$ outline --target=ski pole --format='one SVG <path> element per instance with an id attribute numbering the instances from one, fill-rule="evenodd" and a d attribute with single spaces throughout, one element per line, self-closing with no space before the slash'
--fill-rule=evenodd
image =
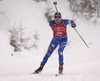
<path id="1" fill-rule="evenodd" d="M 74 29 L 82 40 L 89 49 L 91 48 L 87 45 L 87 44 L 82 37 L 75 28 Z"/>
<path id="2" fill-rule="evenodd" d="M 58 12 L 57 5 L 56 7 L 57 3 L 58 2 L 53 2 L 53 3 L 55 6 L 57 12 Z"/>

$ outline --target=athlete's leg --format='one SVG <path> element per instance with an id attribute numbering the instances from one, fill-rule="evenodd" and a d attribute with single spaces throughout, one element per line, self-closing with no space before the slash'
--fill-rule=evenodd
<path id="1" fill-rule="evenodd" d="M 58 45 L 58 42 L 57 38 L 53 38 L 48 48 L 48 50 L 46 54 L 43 59 L 42 63 L 45 64 L 46 63 L 48 59 L 51 55 Z"/>
<path id="2" fill-rule="evenodd" d="M 59 56 L 59 72 L 58 70 L 59 74 L 61 74 L 63 73 L 63 63 L 64 65 L 63 58 L 63 51 L 66 46 L 67 42 L 67 37 L 63 37 L 65 38 L 61 38 L 60 40 L 58 52 Z"/>
<path id="3" fill-rule="evenodd" d="M 67 35 L 66 37 L 62 38 L 61 39 L 59 46 L 58 52 L 59 56 L 59 63 L 63 63 L 63 51 L 66 46 L 67 42 Z"/>

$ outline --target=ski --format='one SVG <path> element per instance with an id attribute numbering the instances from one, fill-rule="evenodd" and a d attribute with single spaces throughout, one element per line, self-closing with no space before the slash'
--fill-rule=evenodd
<path id="1" fill-rule="evenodd" d="M 40 71 L 39 73 L 34 72 L 32 73 L 30 74 L 40 74 Z"/>
<path id="2" fill-rule="evenodd" d="M 59 74 L 59 73 L 56 74 L 47 74 L 46 75 L 51 75 L 58 77 L 56 76 L 62 76 L 64 74 L 62 73 Z M 38 73 L 34 72 L 30 74 L 41 75 L 45 75 L 46 74 L 42 74 L 43 73 Z"/>
<path id="3" fill-rule="evenodd" d="M 31 73 L 34 74 L 38 74 L 35 72 Z"/>

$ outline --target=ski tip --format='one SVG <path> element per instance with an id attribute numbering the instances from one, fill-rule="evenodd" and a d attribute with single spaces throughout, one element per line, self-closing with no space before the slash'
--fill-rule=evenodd
<path id="1" fill-rule="evenodd" d="M 36 74 L 36 72 L 31 73 L 34 74 Z"/>
<path id="2" fill-rule="evenodd" d="M 31 73 L 34 74 L 39 74 L 39 71 L 38 73 L 36 72 Z"/>
<path id="3" fill-rule="evenodd" d="M 89 48 L 90 50 L 90 47 Z"/>

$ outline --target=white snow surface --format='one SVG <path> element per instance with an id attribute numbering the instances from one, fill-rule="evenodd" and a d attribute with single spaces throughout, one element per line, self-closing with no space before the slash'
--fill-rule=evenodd
<path id="1" fill-rule="evenodd" d="M 38 3 L 33 0 L 0 0 L 0 81 L 100 81 L 100 32 L 100 19 L 97 19 L 95 24 L 94 22 L 94 18 L 89 21 L 88 21 L 83 17 L 73 17 L 76 19 L 75 22 L 77 24 L 76 28 L 88 45 L 89 45 L 90 49 L 88 49 L 78 35 L 74 30 L 74 29 L 69 26 L 67 31 L 68 35 L 68 43 L 64 51 L 64 68 L 63 75 L 57 76 L 54 75 L 58 73 L 58 65 L 59 67 L 58 60 L 58 50 L 56 49 L 53 53 L 51 57 L 50 57 L 43 70 L 42 73 L 38 74 L 30 74 L 39 67 L 40 63 L 42 60 L 47 51 L 47 49 L 52 38 L 53 37 L 51 28 L 50 28 L 46 18 L 45 17 L 46 8 L 51 7 L 55 10 L 53 3 L 56 0 L 48 0 L 48 2 L 44 2 L 42 1 Z M 23 52 L 13 52 L 13 47 L 9 44 L 10 40 L 9 39 L 10 35 L 7 31 L 9 27 L 13 26 L 17 27 L 21 25 L 20 21 L 22 21 L 22 27 L 26 27 L 25 32 L 25 36 L 28 37 L 32 37 L 35 33 L 36 31 L 40 34 L 38 43 L 39 47 L 38 49 L 26 50 L 21 51 Z M 69 4 L 67 0 L 57 0 L 58 4 L 57 6 L 59 11 L 62 13 L 62 18 L 67 19 L 73 19 L 72 14 L 72 13 L 69 9 Z M 10 56 L 13 54 L 15 56 Z"/>

